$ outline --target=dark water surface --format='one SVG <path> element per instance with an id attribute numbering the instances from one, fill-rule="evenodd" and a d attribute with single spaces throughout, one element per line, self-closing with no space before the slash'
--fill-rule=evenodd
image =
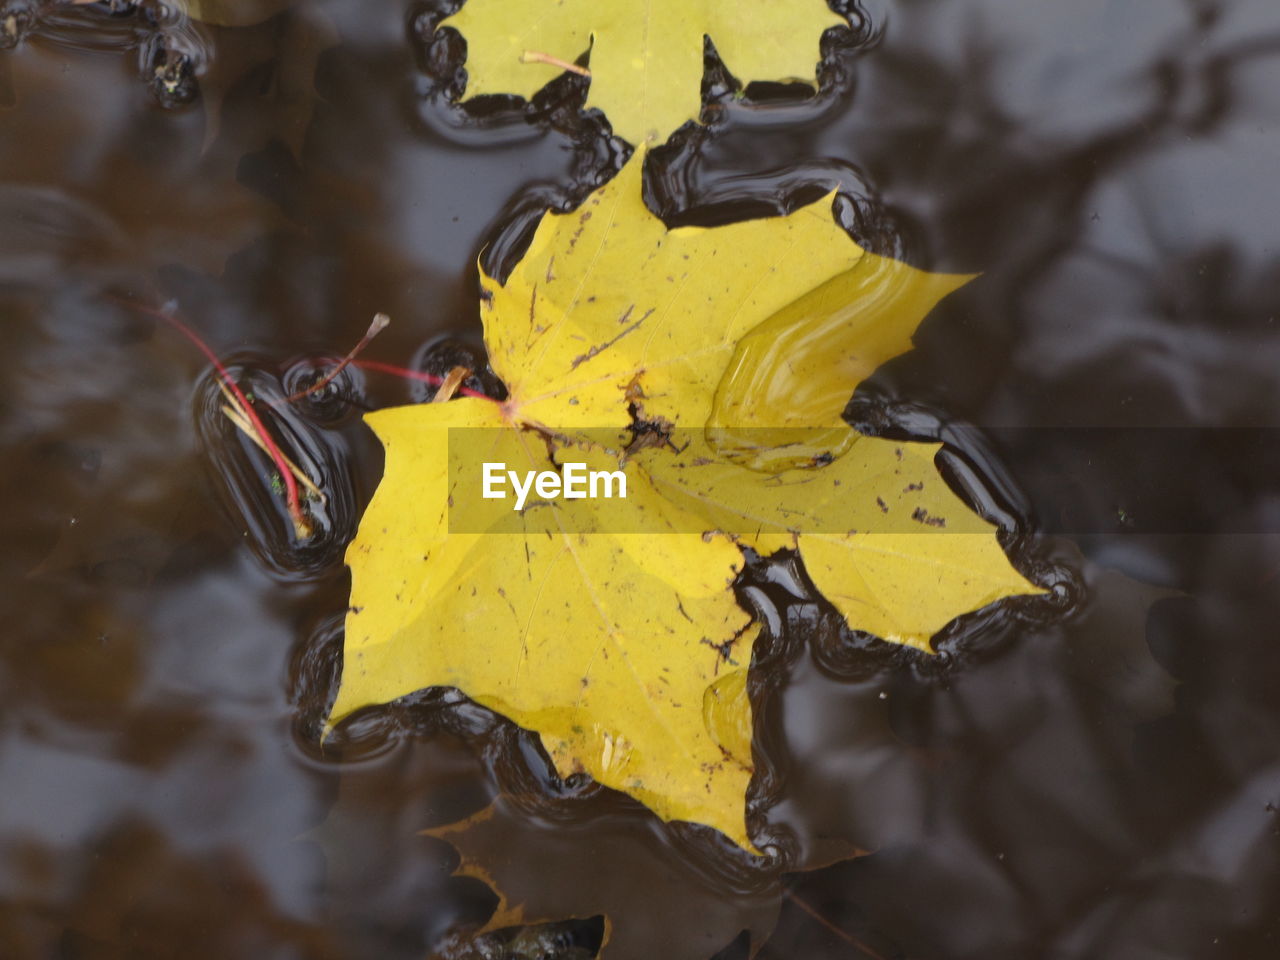
<path id="1" fill-rule="evenodd" d="M 867 430 L 950 439 L 949 475 L 1005 526 L 1021 564 L 1057 590 L 1048 600 L 1008 605 L 958 626 L 929 663 L 843 631 L 784 569 L 760 570 L 745 591 L 771 626 L 779 690 L 757 689 L 769 834 L 791 858 L 830 834 L 862 838 L 875 854 L 792 878 L 767 958 L 874 957 L 1091 960 L 1277 957 L 1280 946 L 1280 483 L 1268 437 L 1280 421 L 1280 8 L 1270 0 L 901 0 L 848 8 L 859 28 L 830 37 L 821 95 L 761 86 L 737 102 L 712 63 L 707 129 L 686 129 L 656 157 L 650 199 L 670 221 L 711 223 L 792 208 L 840 182 L 842 219 L 865 245 L 925 268 L 983 272 L 925 321 L 913 352 L 882 369 L 849 410 Z M 345 353 L 379 310 L 395 318 L 368 357 L 433 370 L 478 345 L 475 257 L 508 268 L 541 209 L 572 203 L 612 174 L 626 154 L 596 119 L 577 116 L 581 85 L 561 81 L 532 105 L 450 106 L 460 44 L 429 36 L 442 7 L 394 0 L 257 4 L 268 19 L 231 29 L 192 24 L 161 6 L 0 3 L 0 525 L 4 628 L 0 632 L 0 957 L 422 958 L 487 916 L 495 901 L 478 882 L 450 878 L 456 855 L 418 831 L 470 815 L 499 787 L 531 794 L 530 836 L 569 820 L 601 841 L 642 815 L 628 805 L 553 783 L 527 737 L 441 691 L 362 716 L 320 748 L 319 725 L 335 688 L 348 583 L 340 555 L 379 476 L 381 455 L 357 408 L 424 399 L 420 390 L 366 371 L 347 375 L 340 398 L 301 406 L 283 422 L 332 495 L 315 545 L 293 547 L 261 460 L 220 417 L 214 380 L 189 342 L 112 296 L 170 302 L 263 399 L 294 390 L 308 357 Z M 761 878 L 716 858 L 704 841 L 652 832 L 688 860 L 691 884 L 715 875 L 747 897 Z M 537 881 L 572 886 L 573 867 L 532 865 Z"/>

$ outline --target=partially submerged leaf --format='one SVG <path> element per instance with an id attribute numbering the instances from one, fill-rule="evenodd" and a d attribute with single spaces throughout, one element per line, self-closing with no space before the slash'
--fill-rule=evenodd
<path id="1" fill-rule="evenodd" d="M 703 960 L 730 944 L 745 929 L 757 949 L 773 929 L 780 904 L 780 886 L 776 877 L 745 893 L 698 875 L 678 850 L 657 840 L 644 822 L 558 824 L 554 830 L 533 823 L 505 796 L 497 796 L 491 806 L 459 824 L 426 832 L 453 845 L 462 859 L 455 874 L 480 879 L 498 893 L 501 902 L 480 933 L 512 926 L 603 915 L 606 929 L 600 955 L 622 959 L 663 956 L 664 960 Z"/>
<path id="2" fill-rule="evenodd" d="M 934 446 L 861 437 L 840 423 L 839 411 L 866 370 L 905 347 L 925 311 L 967 278 L 933 276 L 862 250 L 833 222 L 830 196 L 788 216 L 715 228 L 667 229 L 640 200 L 641 150 L 621 173 L 571 214 L 544 217 L 528 252 L 506 284 L 485 276 L 485 343 L 510 396 L 501 404 L 479 399 L 380 411 L 368 417 L 387 449 L 386 474 L 347 554 L 354 578 L 342 685 L 331 720 L 427 686 L 448 685 L 536 732 L 562 776 L 581 772 L 639 799 L 662 817 L 711 825 L 748 850 L 744 797 L 751 774 L 749 701 L 742 692 L 754 631 L 730 588 L 743 564 L 742 550 L 798 549 L 816 583 L 855 627 L 921 649 L 951 619 L 1006 595 L 1036 592 L 1009 564 L 986 522 L 972 514 L 933 471 Z M 540 492 L 518 511 L 506 500 L 481 498 L 481 462 L 527 471 L 557 469 L 569 461 L 626 476 L 626 499 L 561 500 Z M 801 414 L 791 413 L 785 395 L 760 404 L 740 384 L 769 379 L 762 358 L 774 336 L 793 344 L 774 374 L 803 393 Z M 806 426 L 828 442 L 798 459 L 790 438 Z M 784 455 L 740 426 L 785 430 Z M 844 304 L 862 297 L 871 304 L 866 315 Z"/>
<path id="3" fill-rule="evenodd" d="M 867 672 L 835 621 L 820 615 L 790 620 L 807 648 L 794 665 L 779 707 L 788 720 L 786 740 L 788 775 L 770 820 L 785 825 L 795 844 L 787 872 L 817 869 L 860 854 L 838 840 L 855 835 L 865 848 L 933 846 L 940 836 L 954 856 L 957 824 L 953 816 L 938 824 L 937 797 L 993 781 L 987 768 L 994 761 L 1023 792 L 1037 786 L 1016 779 L 1038 769 L 1026 761 L 1056 734 L 1071 731 L 1084 764 L 1126 752 L 1135 724 L 1169 711 L 1170 679 L 1153 660 L 1143 638 L 1150 604 L 1170 594 L 1089 564 L 1069 542 L 1057 542 L 1057 561 L 1081 572 L 1093 599 L 1081 615 L 1031 625 L 1004 620 L 996 630 L 1001 656 L 984 655 L 948 684 L 921 683 L 900 672 Z M 486 810 L 457 823 L 425 832 L 450 843 L 462 858 L 455 875 L 479 879 L 494 890 L 500 903 L 478 934 L 462 925 L 450 932 L 436 956 L 472 958 L 463 946 L 494 931 L 562 918 L 604 916 L 607 935 L 601 958 L 668 956 L 704 959 L 747 928 L 753 951 L 769 933 L 778 914 L 779 884 L 767 874 L 752 882 L 744 896 L 739 883 L 708 884 L 698 872 L 699 854 L 656 834 L 646 816 L 619 815 L 616 806 L 586 802 L 552 824 L 540 815 L 551 801 L 518 793 L 495 796 Z M 412 822 L 412 811 L 433 808 L 429 799 L 412 792 L 389 812 L 386 786 L 368 785 L 365 790 L 378 813 L 360 818 L 395 836 L 384 824 Z M 1009 827 L 992 826 L 982 804 L 960 813 L 964 842 L 976 836 L 986 852 L 1008 850 Z M 403 746 L 437 777 L 454 768 L 475 769 L 440 752 L 451 744 L 410 738 Z M 910 716 L 911 744 L 898 739 L 890 715 Z M 378 771 L 363 770 L 343 775 L 344 794 L 350 777 L 377 777 Z M 370 855 L 344 828 L 335 834 Z M 999 785 L 980 788 L 993 796 L 1004 792 Z"/>
<path id="4" fill-rule="evenodd" d="M 603 928 L 603 918 L 592 918 L 588 921 L 576 920 L 556 921 L 494 929 L 478 934 L 454 933 L 433 951 L 431 960 L 590 960 L 598 956 L 601 930 L 591 930 L 583 937 L 584 929 L 595 926 L 594 920 Z"/>
<path id="5" fill-rule="evenodd" d="M 571 63 L 590 50 L 590 91 L 587 106 L 603 109 L 615 133 L 634 144 L 664 141 L 672 131 L 700 115 L 705 36 L 709 36 L 731 73 L 744 83 L 758 80 L 814 83 L 821 34 L 827 28 L 847 23 L 820 0 L 536 0 L 527 14 L 500 0 L 470 0 L 442 25 L 456 27 L 467 40 L 468 95 L 513 94 L 529 98 L 564 70 L 556 61 Z"/>

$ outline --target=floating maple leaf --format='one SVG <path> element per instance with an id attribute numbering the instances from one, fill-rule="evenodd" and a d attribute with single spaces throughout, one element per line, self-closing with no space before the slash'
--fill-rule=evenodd
<path id="1" fill-rule="evenodd" d="M 731 72 L 742 81 L 783 80 L 813 83 L 819 56 L 818 38 L 826 28 L 847 24 L 821 0 L 601 0 L 541 0 L 523 17 L 498 0 L 469 0 L 457 14 L 443 22 L 461 31 L 468 41 L 468 94 L 513 94 L 529 98 L 578 57 L 590 50 L 590 90 L 587 106 L 603 109 L 616 134 L 635 144 L 662 140 L 685 122 L 700 116 L 705 36 L 709 36 Z"/>
<path id="2" fill-rule="evenodd" d="M 833 222 L 830 197 L 785 216 L 715 228 L 668 229 L 642 205 L 640 151 L 619 175 L 571 214 L 545 216 L 525 257 L 505 285 L 485 277 L 484 338 L 510 398 L 501 404 L 478 398 L 380 411 L 368 419 L 387 447 L 386 474 L 347 554 L 354 577 L 342 685 L 330 720 L 427 686 L 450 685 L 538 734 L 561 775 L 583 772 L 637 798 L 663 817 L 711 825 L 749 850 L 744 797 L 752 773 L 750 705 L 745 690 L 754 627 L 730 590 L 748 546 L 764 551 L 797 546 L 815 580 L 854 626 L 920 648 L 949 620 L 1007 594 L 1036 592 L 1008 563 L 986 522 L 972 514 L 939 480 L 931 462 L 937 446 L 862 438 L 827 414 L 833 398 L 851 393 L 850 330 L 863 345 L 853 366 L 868 369 L 909 345 L 909 333 L 936 301 L 967 278 L 930 275 L 862 250 Z M 773 336 L 808 331 L 776 376 L 833 379 L 840 385 L 804 393 L 824 451 L 801 466 L 775 461 L 730 429 L 701 430 L 713 418 L 796 430 L 795 416 L 734 401 L 738 385 L 757 365 L 754 329 Z M 627 476 L 626 500 L 532 500 L 523 511 L 481 495 L 480 462 L 501 462 L 528 470 L 546 469 L 567 459 Z M 862 299 L 867 311 L 817 310 Z M 682 429 L 690 438 L 683 448 L 671 440 Z"/>

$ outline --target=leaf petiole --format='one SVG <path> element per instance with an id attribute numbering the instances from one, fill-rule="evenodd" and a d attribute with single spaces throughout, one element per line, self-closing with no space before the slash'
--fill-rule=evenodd
<path id="1" fill-rule="evenodd" d="M 321 390 L 334 380 L 347 366 L 351 364 L 372 340 L 376 336 L 390 324 L 389 315 L 379 312 L 374 317 L 365 335 L 347 355 L 327 374 L 320 380 L 308 387 L 285 397 L 281 403 L 291 403 Z"/>
<path id="2" fill-rule="evenodd" d="M 524 51 L 519 59 L 523 63 L 540 63 L 554 66 L 583 77 L 591 77 L 591 71 L 586 68 L 545 53 L 537 51 Z"/>

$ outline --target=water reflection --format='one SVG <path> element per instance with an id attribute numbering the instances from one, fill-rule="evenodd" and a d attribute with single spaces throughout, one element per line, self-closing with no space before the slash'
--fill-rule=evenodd
<path id="1" fill-rule="evenodd" d="M 513 845 L 634 842 L 660 860 L 678 850 L 680 883 L 727 883 L 750 898 L 765 881 L 695 830 L 658 831 L 633 804 L 586 783 L 558 780 L 530 738 L 448 692 L 435 691 L 360 717 L 321 744 L 348 585 L 337 552 L 377 473 L 376 452 L 353 411 L 426 396 L 390 378 L 353 374 L 341 410 L 303 410 L 295 429 L 345 500 L 325 549 L 305 563 L 272 538 L 261 462 L 203 418 L 210 385 L 188 344 L 107 298 L 112 292 L 169 300 L 267 395 L 303 356 L 344 354 L 378 310 L 393 316 L 374 358 L 422 368 L 475 347 L 475 258 L 498 270 L 513 262 L 541 208 L 570 205 L 615 170 L 627 152 L 596 118 L 579 118 L 580 85 L 564 82 L 533 103 L 462 112 L 446 96 L 459 51 L 429 34 L 445 5 L 310 1 L 243 28 L 211 28 L 158 12 L 112 16 L 107 5 L 14 4 L 14 46 L 0 54 L 0 353 L 7 361 L 0 422 L 5 630 L 0 640 L 0 941 L 7 956 L 421 957 L 494 906 L 482 884 L 448 878 L 455 854 L 417 831 L 468 817 L 502 785 L 514 795 Z M 1016 429 L 987 446 L 958 447 L 952 475 L 1019 536 L 1047 522 L 1030 477 L 1083 454 L 1023 428 L 1054 426 L 1276 426 L 1280 255 L 1275 189 L 1280 17 L 1271 3 L 1083 3 L 1059 10 L 1005 0 L 958 0 L 944 4 L 861 4 L 862 29 L 832 46 L 821 92 L 800 104 L 786 91 L 758 89 L 739 102 L 713 68 L 707 129 L 688 128 L 658 162 L 650 199 L 674 223 L 788 209 L 839 183 L 842 221 L 861 242 L 926 268 L 984 272 L 924 324 L 915 350 L 870 382 L 860 412 L 890 411 L 878 428 L 931 433 L 956 422 Z M 769 628 L 758 660 L 791 667 L 751 679 L 760 714 L 753 817 L 777 864 L 824 864 L 847 852 L 844 837 L 877 853 L 794 878 L 766 957 L 848 957 L 857 951 L 797 903 L 886 957 L 1271 957 L 1278 911 L 1276 538 L 1224 532 L 1275 528 L 1274 476 L 1229 475 L 1230 507 L 1205 509 L 1206 534 L 1141 537 L 1121 532 L 1033 546 L 1028 558 L 1063 597 L 958 626 L 929 663 L 839 628 L 794 564 L 763 568 L 741 594 Z M 1100 470 L 1059 508 L 1142 510 L 1151 478 L 1124 462 Z M 199 99 L 157 95 L 156 57 L 184 55 Z M 533 884 L 572 875 L 568 857 L 525 865 Z M 1170 468 L 1157 482 L 1194 497 L 1206 474 Z"/>

